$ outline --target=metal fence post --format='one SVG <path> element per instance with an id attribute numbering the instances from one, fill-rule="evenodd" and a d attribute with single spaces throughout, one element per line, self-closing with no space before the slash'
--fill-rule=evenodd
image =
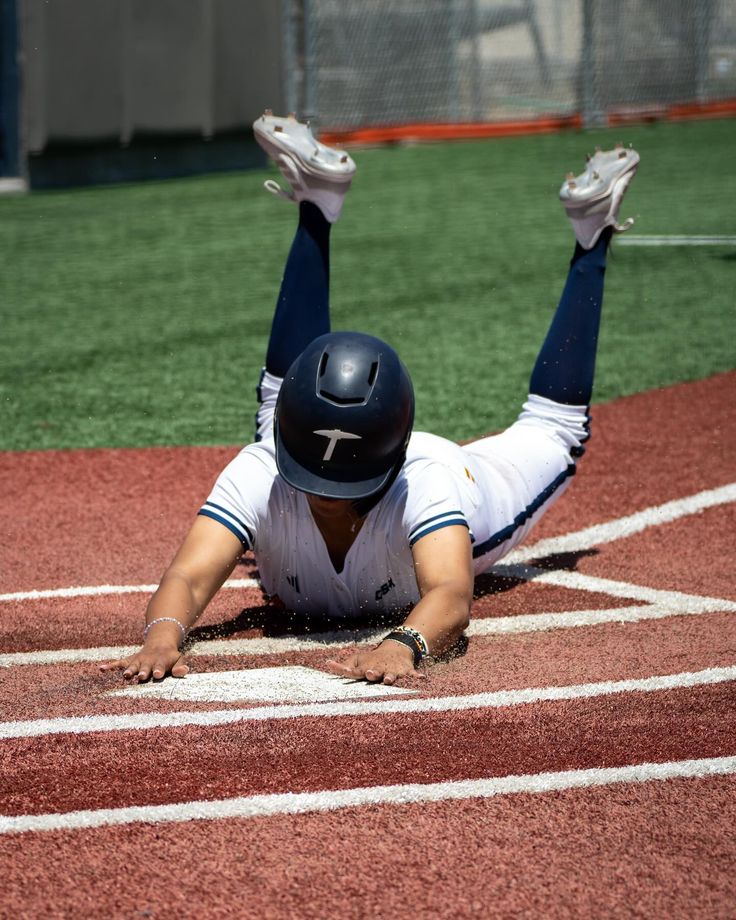
<path id="1" fill-rule="evenodd" d="M 478 6 L 478 0 L 468 0 L 467 14 L 471 36 L 471 119 L 479 122 L 483 120 L 482 93 L 482 73 L 480 39 L 480 26 Z"/>
<path id="2" fill-rule="evenodd" d="M 462 33 L 459 20 L 461 13 L 459 7 L 458 0 L 449 0 L 448 43 L 446 60 L 447 70 L 447 110 L 449 119 L 456 122 L 460 120 L 460 106 L 459 53 L 459 44 Z"/>
<path id="3" fill-rule="evenodd" d="M 318 68 L 316 43 L 317 39 L 317 26 L 314 8 L 314 0 L 302 0 L 304 48 L 304 67 L 303 72 L 304 86 L 303 90 L 304 102 L 304 117 L 308 120 L 318 120 L 319 116 L 318 105 Z"/>
<path id="4" fill-rule="evenodd" d="M 297 97 L 296 81 L 297 53 L 296 25 L 292 0 L 281 0 L 282 52 L 282 70 L 284 85 L 284 92 L 287 111 L 296 113 L 299 108 Z"/>
<path id="5" fill-rule="evenodd" d="M 713 14 L 713 0 L 700 0 L 700 8 L 695 18 L 695 32 L 694 36 L 695 48 L 695 96 L 697 101 L 701 103 L 707 101 L 708 93 L 710 54 Z"/>
<path id="6" fill-rule="evenodd" d="M 579 77 L 580 107 L 584 127 L 592 127 L 603 124 L 605 120 L 604 114 L 601 109 L 598 87 L 597 57 L 595 39 L 596 0 L 582 0 L 582 40 Z"/>

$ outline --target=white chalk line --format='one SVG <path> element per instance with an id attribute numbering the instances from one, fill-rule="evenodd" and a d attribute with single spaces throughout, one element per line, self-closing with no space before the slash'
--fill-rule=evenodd
<path id="1" fill-rule="evenodd" d="M 544 570 L 529 566 L 498 564 L 490 572 L 503 576 L 561 586 L 569 589 L 608 594 L 621 598 L 646 602 L 636 606 L 554 612 L 472 619 L 466 633 L 470 637 L 484 637 L 618 623 L 627 623 L 685 615 L 698 615 L 723 612 L 736 612 L 736 602 L 723 599 L 643 587 L 573 572 Z M 209 640 L 193 643 L 186 652 L 191 656 L 263 656 L 298 652 L 331 651 L 356 645 L 360 646 L 374 643 L 385 634 L 385 629 L 346 629 L 311 634 L 308 638 L 291 636 L 266 638 Z M 126 657 L 136 652 L 139 646 L 114 646 L 20 652 L 0 654 L 0 668 L 94 662 Z"/>
<path id="2" fill-rule="evenodd" d="M 519 564 L 524 560 L 562 552 L 578 551 L 636 533 L 648 527 L 672 521 L 736 499 L 736 482 L 646 509 L 635 514 L 569 534 L 545 540 L 513 552 L 489 571 L 494 574 L 635 600 L 643 601 L 645 605 L 604 609 L 569 611 L 473 619 L 467 632 L 468 636 L 488 636 L 638 621 L 680 615 L 736 611 L 736 601 L 655 589 L 566 571 L 548 571 Z M 187 652 L 191 655 L 265 655 L 341 648 L 375 642 L 383 631 L 363 629 L 314 633 L 308 638 L 287 637 L 234 640 L 210 640 L 193 644 Z M 0 654 L 0 668 L 100 661 L 129 656 L 137 650 L 137 645 L 36 651 Z M 0 601 L 36 599 L 42 597 L 70 597 L 109 593 L 154 592 L 156 585 L 134 586 L 90 586 L 0 595 Z M 260 583 L 253 579 L 233 579 L 225 583 L 224 588 L 254 588 Z"/>
<path id="3" fill-rule="evenodd" d="M 693 495 L 648 508 L 634 514 L 565 535 L 547 539 L 513 551 L 504 558 L 504 563 L 515 563 L 556 554 L 583 551 L 599 545 L 628 537 L 650 527 L 672 522 L 682 517 L 699 513 L 711 507 L 736 501 L 736 482 L 721 487 L 703 491 Z"/>
<path id="4" fill-rule="evenodd" d="M 149 585 L 111 585 L 77 586 L 64 588 L 44 589 L 0 594 L 0 602 L 8 602 L 45 599 L 68 598 L 130 594 L 153 594 L 158 587 L 157 583 Z M 255 579 L 230 579 L 223 584 L 222 588 L 231 589 L 237 589 L 260 588 L 260 582 Z"/>
<path id="5" fill-rule="evenodd" d="M 640 512 L 562 536 L 552 538 L 515 550 L 504 559 L 505 563 L 516 563 L 559 553 L 585 550 L 597 545 L 626 537 L 650 527 L 674 521 L 683 516 L 688 516 L 717 505 L 736 501 L 736 482 L 721 487 L 700 492 L 693 495 L 648 508 Z M 152 594 L 159 585 L 106 585 L 70 587 L 16 592 L 0 594 L 0 602 L 137 593 Z M 232 579 L 224 582 L 223 589 L 259 588 L 260 584 L 256 579 Z"/>
<path id="6" fill-rule="evenodd" d="M 309 793 L 263 794 L 226 799 L 193 801 L 153 806 L 137 806 L 34 815 L 0 816 L 0 834 L 62 830 L 66 831 L 116 825 L 178 823 L 189 821 L 239 819 L 328 812 L 348 808 L 382 805 L 400 806 L 428 802 L 458 801 L 518 794 L 535 794 L 629 783 L 661 782 L 674 779 L 728 776 L 736 773 L 736 756 L 721 757 L 629 765 L 622 767 L 597 768 L 422 784 L 407 784 L 327 790 Z"/>
<path id="7" fill-rule="evenodd" d="M 720 235 L 626 235 L 617 240 L 617 245 L 634 246 L 736 246 L 736 236 Z"/>
<path id="8" fill-rule="evenodd" d="M 531 566 L 500 563 L 491 569 L 494 574 L 563 587 L 567 589 L 607 594 L 611 596 L 642 601 L 648 604 L 664 607 L 671 613 L 702 613 L 720 611 L 729 612 L 736 611 L 736 601 L 700 595 L 692 595 L 681 592 L 647 587 L 567 570 L 546 570 Z M 628 608 L 613 608 L 624 617 Z"/>
<path id="9" fill-rule="evenodd" d="M 459 696 L 400 699 L 386 698 L 375 700 L 276 705 L 203 711 L 199 710 L 164 713 L 145 713 L 57 718 L 0 723 L 0 739 L 26 738 L 65 734 L 172 729 L 190 726 L 208 727 L 247 722 L 307 718 L 357 717 L 370 715 L 431 713 L 517 706 L 543 702 L 583 699 L 629 693 L 649 693 L 717 684 L 736 680 L 736 665 L 646 678 L 598 682 L 585 684 L 495 691 Z"/>

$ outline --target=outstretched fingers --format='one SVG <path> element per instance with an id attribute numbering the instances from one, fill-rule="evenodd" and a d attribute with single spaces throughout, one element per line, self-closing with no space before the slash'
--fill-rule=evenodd
<path id="1" fill-rule="evenodd" d="M 329 671 L 339 676 L 356 679 L 362 679 L 363 675 L 358 668 L 358 655 L 355 653 L 343 661 L 339 661 L 332 659 L 327 660 L 326 666 Z"/>
<path id="2" fill-rule="evenodd" d="M 326 667 L 332 673 L 349 679 L 392 685 L 402 678 L 426 678 L 426 674 L 413 666 L 411 653 L 402 646 L 397 644 L 396 648 L 382 646 L 368 651 L 354 652 L 341 661 L 331 659 L 326 662 Z"/>
<path id="3" fill-rule="evenodd" d="M 104 663 L 99 666 L 99 672 L 114 671 L 123 671 L 123 677 L 129 681 L 136 678 L 141 668 L 141 662 L 137 655 L 132 657 L 117 659 Z"/>
<path id="4" fill-rule="evenodd" d="M 389 671 L 384 674 L 380 670 L 370 669 L 365 671 L 365 678 L 368 682 L 375 683 L 381 682 L 387 685 L 392 685 L 396 682 L 398 675 Z"/>
<path id="5" fill-rule="evenodd" d="M 146 654 L 142 652 L 126 658 L 116 659 L 99 665 L 100 672 L 115 671 L 122 671 L 124 680 L 132 684 L 136 684 L 144 682 L 150 679 L 161 680 L 168 674 L 176 678 L 183 678 L 190 670 L 181 652 L 167 653 L 161 651 Z"/>

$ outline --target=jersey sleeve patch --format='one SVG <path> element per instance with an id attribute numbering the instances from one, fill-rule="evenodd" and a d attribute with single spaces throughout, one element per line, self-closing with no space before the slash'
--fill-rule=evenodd
<path id="1" fill-rule="evenodd" d="M 435 531 L 448 526 L 459 525 L 463 526 L 470 530 L 467 520 L 461 510 L 454 510 L 435 515 L 426 519 L 412 529 L 409 534 L 409 545 L 412 546 L 419 540 L 425 536 Z"/>
<path id="2" fill-rule="evenodd" d="M 233 533 L 240 541 L 245 549 L 253 549 L 253 538 L 252 533 L 248 527 L 235 515 L 227 509 L 220 505 L 209 500 L 204 503 L 198 514 L 207 517 L 217 521 Z"/>

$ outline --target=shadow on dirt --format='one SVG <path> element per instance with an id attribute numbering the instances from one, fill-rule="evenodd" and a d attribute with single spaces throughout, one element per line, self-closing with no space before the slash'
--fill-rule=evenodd
<path id="1" fill-rule="evenodd" d="M 390 615 L 378 616 L 365 616 L 344 622 L 334 619 L 312 615 L 306 615 L 284 609 L 274 604 L 265 604 L 260 606 L 245 608 L 236 616 L 220 623 L 193 628 L 189 634 L 189 639 L 198 642 L 232 637 L 237 634 L 254 634 L 265 637 L 306 636 L 329 633 L 337 638 L 340 633 L 347 635 L 361 631 L 392 627 L 402 622 L 407 614 L 403 611 L 394 611 Z"/>
<path id="2" fill-rule="evenodd" d="M 528 579 L 510 574 L 501 574 L 489 572 L 476 577 L 475 582 L 474 599 L 477 600 L 484 597 L 506 593 L 525 583 Z M 528 566 L 545 571 L 554 571 L 558 570 L 575 571 L 580 561 L 586 557 L 598 555 L 600 550 L 594 548 L 573 552 L 561 553 L 538 558 L 530 561 Z"/>
<path id="3" fill-rule="evenodd" d="M 403 622 L 410 610 L 406 609 L 364 615 L 344 621 L 317 615 L 307 615 L 285 609 L 277 603 L 265 603 L 261 605 L 242 609 L 236 616 L 223 622 L 195 627 L 188 635 L 188 643 L 225 639 L 238 635 L 242 638 L 318 637 L 328 645 L 332 641 L 340 644 L 364 637 L 366 633 L 382 629 L 389 629 Z M 475 577 L 474 600 L 507 592 L 526 582 L 525 578 L 490 572 Z M 575 571 L 580 559 L 598 554 L 598 550 L 594 548 L 576 552 L 556 554 L 533 560 L 530 565 L 545 571 L 560 570 Z M 459 657 L 467 653 L 468 639 L 463 635 L 453 648 L 444 655 L 442 659 Z M 247 568 L 249 577 L 258 578 L 258 573 L 251 559 L 245 558 L 241 564 Z"/>
<path id="4" fill-rule="evenodd" d="M 572 552 L 554 554 L 532 560 L 529 565 L 547 571 L 557 570 L 576 571 L 580 561 L 587 557 L 593 557 L 599 555 L 600 550 L 594 547 L 583 550 Z"/>

